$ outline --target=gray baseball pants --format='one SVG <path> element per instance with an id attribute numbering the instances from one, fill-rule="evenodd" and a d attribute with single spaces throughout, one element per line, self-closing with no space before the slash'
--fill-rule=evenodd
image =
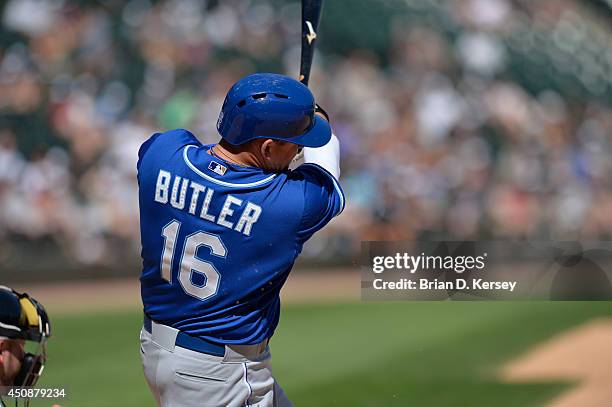
<path id="1" fill-rule="evenodd" d="M 272 375 L 270 364 L 270 353 L 268 345 L 235 345 L 227 346 L 223 357 L 210 355 L 175 346 L 174 342 L 178 331 L 172 328 L 157 324 L 150 333 L 143 328 L 140 333 L 141 355 L 146 380 L 157 402 L 160 407 L 235 407 L 242 406 L 265 407 L 294 407 Z"/>

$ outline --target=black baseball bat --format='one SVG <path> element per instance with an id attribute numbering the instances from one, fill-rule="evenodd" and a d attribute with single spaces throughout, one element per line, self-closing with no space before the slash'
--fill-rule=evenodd
<path id="1" fill-rule="evenodd" d="M 323 0 L 302 0 L 302 40 L 301 53 L 300 74 L 299 79 L 303 84 L 308 85 L 315 47 L 317 35 L 317 30 L 321 14 L 323 4 Z"/>

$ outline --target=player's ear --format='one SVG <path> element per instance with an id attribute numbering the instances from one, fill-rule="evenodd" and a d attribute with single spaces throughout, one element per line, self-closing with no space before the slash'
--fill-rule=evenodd
<path id="1" fill-rule="evenodd" d="M 262 157 L 268 162 L 273 159 L 274 144 L 274 140 L 270 139 L 266 139 L 261 143 L 260 150 Z"/>

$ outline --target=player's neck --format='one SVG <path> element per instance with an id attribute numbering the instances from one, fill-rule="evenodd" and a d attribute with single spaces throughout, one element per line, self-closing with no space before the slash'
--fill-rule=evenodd
<path id="1" fill-rule="evenodd" d="M 228 162 L 244 166 L 255 167 L 262 168 L 261 162 L 255 148 L 249 148 L 254 146 L 247 145 L 245 146 L 234 146 L 222 140 L 212 148 L 212 152 L 217 155 L 222 159 Z"/>

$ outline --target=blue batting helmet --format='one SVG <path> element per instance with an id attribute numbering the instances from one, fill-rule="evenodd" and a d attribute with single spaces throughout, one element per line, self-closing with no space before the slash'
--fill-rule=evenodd
<path id="1" fill-rule="evenodd" d="M 319 147 L 324 145 L 331 139 L 331 128 L 327 121 L 315 115 L 315 103 L 313 94 L 307 87 L 298 81 L 287 76 L 269 73 L 258 73 L 243 78 L 234 84 L 227 94 L 217 124 L 217 129 L 223 139 L 233 145 L 240 145 L 254 139 L 265 138 L 281 140 L 308 147 Z"/>

